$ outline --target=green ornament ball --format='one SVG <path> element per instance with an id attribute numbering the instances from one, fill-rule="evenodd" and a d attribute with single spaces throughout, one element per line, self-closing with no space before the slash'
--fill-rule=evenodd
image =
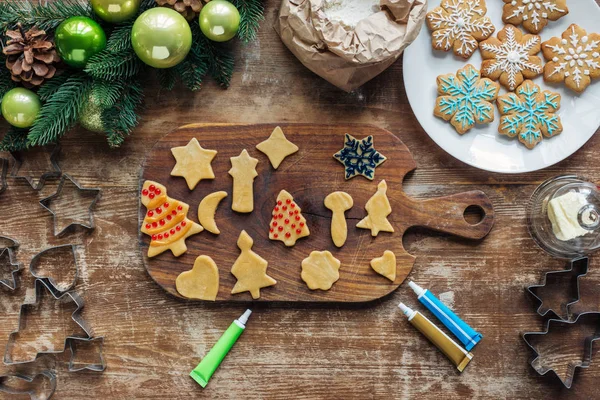
<path id="1" fill-rule="evenodd" d="M 135 16 L 139 9 L 141 0 L 91 0 L 91 5 L 94 12 L 104 21 L 112 23 L 117 23 L 125 21 Z"/>
<path id="2" fill-rule="evenodd" d="M 73 67 L 80 68 L 84 68 L 91 56 L 96 54 L 105 49 L 107 40 L 105 33 L 100 25 L 88 17 L 76 16 L 67 19 L 60 24 L 56 30 L 55 35 L 55 42 L 59 55 L 65 63 Z"/>
<path id="3" fill-rule="evenodd" d="M 91 96 L 83 107 L 80 113 L 78 121 L 79 125 L 85 129 L 97 133 L 104 133 L 104 126 L 102 120 L 102 113 L 104 110 Z"/>
<path id="4" fill-rule="evenodd" d="M 200 27 L 204 35 L 210 40 L 218 42 L 224 42 L 233 38 L 238 33 L 240 22 L 240 15 L 238 9 L 230 2 L 222 0 L 213 0 L 203 6 L 199 16 L 199 21 Z"/>
<path id="5" fill-rule="evenodd" d="M 18 87 L 8 91 L 3 97 L 1 105 L 2 114 L 8 123 L 18 128 L 28 128 L 33 125 L 41 109 L 41 103 L 39 97 L 33 92 L 27 89 Z"/>
<path id="6" fill-rule="evenodd" d="M 175 66 L 185 59 L 190 50 L 192 42 L 192 34 L 189 24 L 182 15 L 171 9 L 163 7 L 157 7 L 148 10 L 141 14 L 134 23 L 131 34 L 131 39 L 134 51 L 141 60 L 148 65 L 155 68 L 170 68 Z"/>

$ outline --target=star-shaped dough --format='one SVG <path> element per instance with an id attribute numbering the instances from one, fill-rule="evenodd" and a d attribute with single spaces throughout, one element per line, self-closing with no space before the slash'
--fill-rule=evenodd
<path id="1" fill-rule="evenodd" d="M 293 143 L 288 140 L 279 126 L 273 130 L 273 131 L 270 137 L 256 146 L 257 149 L 267 155 L 273 168 L 277 169 L 283 160 L 288 156 L 297 152 L 299 148 Z"/>
<path id="2" fill-rule="evenodd" d="M 172 148 L 171 151 L 176 160 L 176 164 L 171 172 L 171 176 L 184 177 L 190 190 L 193 190 L 202 179 L 214 179 L 215 176 L 211 166 L 211 162 L 217 154 L 217 150 L 208 150 L 201 147 L 197 139 L 193 138 L 186 146 Z"/>
<path id="3" fill-rule="evenodd" d="M 345 134 L 344 147 L 332 156 L 344 165 L 345 169 L 345 180 L 353 178 L 354 176 L 361 175 L 370 180 L 374 180 L 375 169 L 387 159 L 387 158 L 376 150 L 373 146 L 373 136 L 369 136 L 359 140 L 348 134 Z"/>

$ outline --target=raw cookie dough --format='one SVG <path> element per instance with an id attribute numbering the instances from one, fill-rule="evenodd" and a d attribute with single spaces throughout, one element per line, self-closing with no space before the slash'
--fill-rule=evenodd
<path id="1" fill-rule="evenodd" d="M 342 247 L 347 239 L 347 224 L 344 212 L 352 208 L 353 204 L 353 199 L 349 194 L 341 191 L 337 191 L 330 194 L 325 198 L 324 203 L 325 207 L 332 211 L 331 230 L 331 236 L 334 243 L 337 247 Z"/>
<path id="2" fill-rule="evenodd" d="M 211 164 L 212 161 L 216 155 L 218 151 L 203 149 L 196 138 L 192 138 L 186 146 L 172 148 L 171 151 L 177 163 L 171 172 L 171 176 L 175 176 L 184 177 L 190 190 L 193 190 L 202 179 L 214 179 L 215 177 Z"/>
<path id="3" fill-rule="evenodd" d="M 386 217 L 391 213 L 392 209 L 387 196 L 387 184 L 385 180 L 383 180 L 378 184 L 376 193 L 367 201 L 365 208 L 367 212 L 367 216 L 360 221 L 356 226 L 357 228 L 370 229 L 372 236 L 377 236 L 380 231 L 389 232 L 394 232 L 394 228 Z"/>
<path id="4" fill-rule="evenodd" d="M 395 255 L 392 251 L 386 250 L 382 257 L 375 258 L 371 260 L 370 264 L 373 270 L 382 275 L 388 279 L 393 282 L 396 278 L 396 259 Z"/>
<path id="5" fill-rule="evenodd" d="M 325 290 L 329 290 L 332 286 L 339 278 L 339 269 L 341 264 L 339 260 L 334 257 L 329 251 L 312 251 L 309 256 L 302 261 L 302 267 L 301 278 L 307 285 L 309 289 L 314 290 L 318 289 Z"/>
<path id="6" fill-rule="evenodd" d="M 502 115 L 498 129 L 499 133 L 512 137 L 518 136 L 518 140 L 531 150 L 541 141 L 543 136 L 549 138 L 560 134 L 563 129 L 560 118 L 556 113 L 560 106 L 561 95 L 547 90 L 542 91 L 540 87 L 528 79 L 516 89 L 516 93 L 509 93 L 499 97 L 497 101 L 499 110 Z"/>
<path id="7" fill-rule="evenodd" d="M 537 34 L 548 24 L 548 21 L 555 21 L 569 13 L 566 4 L 567 0 L 504 0 L 503 12 L 502 17 L 504 23 L 515 25 L 522 24 L 527 31 Z"/>
<path id="8" fill-rule="evenodd" d="M 373 146 L 373 136 L 368 136 L 360 140 L 356 139 L 351 135 L 345 133 L 344 148 L 333 155 L 333 157 L 344 165 L 345 169 L 345 179 L 347 180 L 357 175 L 361 175 L 370 180 L 374 180 L 375 169 L 388 159 L 377 151 Z"/>
<path id="9" fill-rule="evenodd" d="M 488 123 L 494 120 L 494 107 L 492 103 L 497 97 L 500 85 L 487 78 L 480 78 L 480 73 L 474 66 L 469 64 L 455 73 L 437 76 L 438 95 L 434 110 L 434 115 L 450 122 L 459 134 L 463 134 L 470 130 L 477 123 L 481 124 Z"/>
<path id="10" fill-rule="evenodd" d="M 156 182 L 150 181 L 145 181 L 141 193 L 141 202 L 148 209 L 141 227 L 141 232 L 151 236 L 151 241 L 148 250 L 148 257 L 153 257 L 167 250 L 171 250 L 174 256 L 178 257 L 187 251 L 185 239 L 202 231 L 203 227 L 187 218 L 189 207 L 187 204 L 168 197 L 166 187 Z"/>
<path id="11" fill-rule="evenodd" d="M 181 273 L 176 280 L 176 288 L 179 294 L 187 298 L 193 299 L 208 300 L 215 301 L 219 288 L 219 275 L 217 266 L 211 257 L 203 255 L 196 258 L 195 262 L 192 269 Z"/>
<path id="12" fill-rule="evenodd" d="M 542 61 L 537 55 L 541 50 L 541 40 L 540 36 L 534 35 L 523 35 L 519 29 L 511 25 L 507 25 L 498 33 L 497 38 L 490 38 L 480 43 L 480 49 L 483 59 L 481 70 L 481 76 L 496 80 L 510 91 L 514 91 L 516 87 L 523 83 L 524 79 L 532 79 L 543 72 Z"/>
<path id="13" fill-rule="evenodd" d="M 571 24 L 566 31 L 562 33 L 562 38 L 554 37 L 547 41 L 542 43 L 542 51 L 544 56 L 548 61 L 544 67 L 544 80 L 548 82 L 557 83 L 564 81 L 566 86 L 575 92 L 582 93 L 591 83 L 592 79 L 596 79 L 600 78 L 600 34 L 596 33 L 588 33 L 582 28 L 575 24 Z"/>
<path id="14" fill-rule="evenodd" d="M 301 213 L 301 208 L 295 202 L 292 196 L 289 192 L 282 190 L 277 197 L 276 204 L 273 210 L 269 228 L 269 239 L 282 241 L 287 246 L 294 246 L 297 240 L 303 237 L 309 236 L 310 232 L 305 219 Z"/>
<path id="15" fill-rule="evenodd" d="M 270 137 L 256 146 L 257 149 L 267 155 L 271 164 L 275 170 L 277 169 L 283 160 L 287 157 L 297 152 L 299 148 L 293 143 L 288 140 L 279 126 L 273 130 L 273 131 Z"/>
<path id="16" fill-rule="evenodd" d="M 435 8 L 431 11 L 427 13 L 426 18 L 427 25 L 432 32 L 432 45 L 434 49 L 448 51 L 452 48 L 455 54 L 467 60 L 478 47 L 478 42 L 486 39 L 491 36 L 495 29 L 493 24 L 489 17 L 484 16 L 487 12 L 485 0 L 442 0 L 440 7 Z"/>
<path id="17" fill-rule="evenodd" d="M 233 193 L 232 210 L 242 213 L 248 213 L 252 212 L 254 207 L 253 190 L 253 184 L 254 180 L 258 175 L 256 168 L 258 160 L 250 156 L 246 149 L 244 149 L 239 156 L 230 158 L 232 166 L 228 173 L 233 177 Z"/>
<path id="18" fill-rule="evenodd" d="M 237 244 L 241 251 L 241 253 L 232 266 L 231 273 L 238 279 L 231 293 L 235 294 L 247 291 L 251 293 L 253 299 L 258 299 L 260 296 L 260 289 L 269 286 L 275 285 L 277 282 L 266 273 L 268 262 L 250 249 L 253 245 L 253 240 L 245 231 L 241 231 Z"/>
<path id="19" fill-rule="evenodd" d="M 217 226 L 215 220 L 215 216 L 216 210 L 221 200 L 227 196 L 227 192 L 223 191 L 219 191 L 210 194 L 203 198 L 198 207 L 198 216 L 200 224 L 204 227 L 207 231 L 217 235 L 221 233 Z"/>

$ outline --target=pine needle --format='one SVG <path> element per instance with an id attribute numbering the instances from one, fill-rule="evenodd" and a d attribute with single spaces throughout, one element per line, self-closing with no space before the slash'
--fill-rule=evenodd
<path id="1" fill-rule="evenodd" d="M 130 21 L 119 25 L 115 26 L 110 35 L 107 42 L 106 52 L 117 53 L 132 49 L 131 38 L 131 32 L 133 25 L 134 21 Z"/>
<path id="2" fill-rule="evenodd" d="M 264 8 L 262 0 L 231 0 L 240 13 L 240 24 L 238 32 L 238 36 L 244 43 L 248 43 L 256 39 L 258 29 L 262 20 L 264 20 Z"/>
<path id="3" fill-rule="evenodd" d="M 4 151 L 11 152 L 23 150 L 27 148 L 27 130 L 13 127 L 10 127 L 0 142 L 0 151 Z"/>
<path id="4" fill-rule="evenodd" d="M 20 23 L 25 26 L 36 26 L 40 29 L 48 31 L 54 29 L 67 18 L 74 16 L 85 16 L 93 19 L 97 19 L 89 3 L 90 2 L 80 2 L 76 0 L 56 0 L 56 1 L 33 3 L 30 1 L 3 1 L 0 5 L 0 29 L 4 31 L 13 27 Z"/>
<path id="5" fill-rule="evenodd" d="M 0 59 L 0 104 L 1 100 L 7 92 L 16 86 L 16 82 L 11 79 L 11 75 L 10 71 L 6 68 L 4 68 L 5 62 L 5 57 L 1 56 Z"/>
<path id="6" fill-rule="evenodd" d="M 123 93 L 125 89 L 125 82 L 110 82 L 102 80 L 94 80 L 92 88 L 90 95 L 91 99 L 98 105 L 103 108 L 107 108 L 111 107 L 118 102 Z"/>
<path id="7" fill-rule="evenodd" d="M 104 50 L 89 59 L 84 71 L 92 77 L 96 79 L 100 79 L 108 81 L 119 81 L 130 78 L 138 74 L 142 67 L 142 63 L 134 52 L 125 52 L 117 54 Z"/>
<path id="8" fill-rule="evenodd" d="M 138 110 L 143 100 L 143 91 L 142 84 L 138 81 L 127 82 L 125 91 L 118 102 L 112 107 L 107 109 L 103 112 L 102 119 L 108 142 L 111 147 L 118 147 L 122 144 L 124 140 L 133 130 L 137 126 L 139 121 Z"/>
<path id="9" fill-rule="evenodd" d="M 59 90 L 62 85 L 67 81 L 69 77 L 69 73 L 63 73 L 63 74 L 55 76 L 52 78 L 44 82 L 44 83 L 39 89 L 37 93 L 43 103 L 48 100 L 55 92 Z"/>
<path id="10" fill-rule="evenodd" d="M 159 83 L 161 87 L 169 91 L 173 90 L 177 80 L 177 74 L 174 68 L 170 68 L 166 69 L 158 69 L 157 72 Z"/>

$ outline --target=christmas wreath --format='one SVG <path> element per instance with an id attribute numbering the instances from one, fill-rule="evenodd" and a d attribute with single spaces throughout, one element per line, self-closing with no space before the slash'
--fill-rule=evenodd
<path id="1" fill-rule="evenodd" d="M 110 147 L 118 147 L 137 125 L 143 98 L 144 80 L 150 70 L 154 70 L 162 87 L 171 91 L 179 79 L 188 90 L 199 91 L 206 75 L 211 75 L 224 89 L 229 85 L 235 62 L 227 42 L 237 35 L 244 43 L 253 40 L 263 16 L 263 0 L 103 0 L 94 0 L 84 3 L 73 0 L 55 0 L 44 4 L 11 0 L 0 3 L 0 32 L 3 48 L 0 57 L 0 92 L 2 114 L 11 126 L 0 142 L 0 151 L 15 151 L 56 142 L 77 123 L 89 130 L 105 134 Z"/>

